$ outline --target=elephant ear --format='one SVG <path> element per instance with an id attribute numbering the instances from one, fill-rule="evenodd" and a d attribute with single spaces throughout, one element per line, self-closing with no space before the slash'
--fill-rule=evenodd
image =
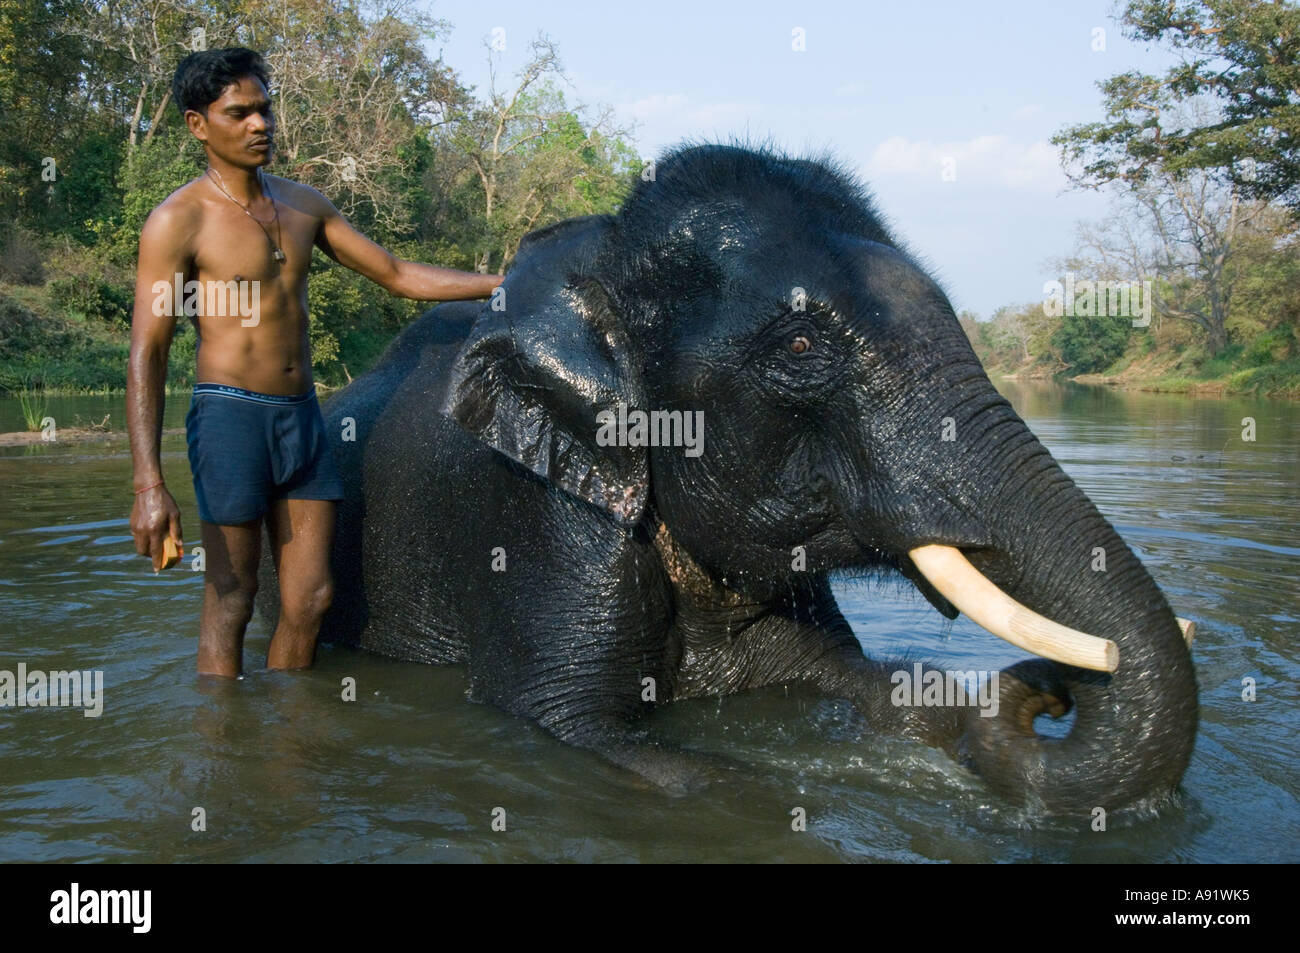
<path id="1" fill-rule="evenodd" d="M 641 376 L 626 327 L 591 268 L 610 228 L 604 216 L 565 222 L 528 237 L 497 295 L 484 307 L 453 365 L 441 410 L 485 443 L 566 491 L 605 510 L 626 526 L 638 522 L 648 498 L 648 458 L 644 447 L 606 446 L 598 438 L 601 411 L 616 411 L 620 402 L 632 408 L 644 406 Z"/>

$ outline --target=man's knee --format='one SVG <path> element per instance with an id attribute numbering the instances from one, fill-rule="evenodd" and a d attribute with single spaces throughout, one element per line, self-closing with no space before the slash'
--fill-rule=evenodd
<path id="1" fill-rule="evenodd" d="M 311 585 L 296 587 L 292 591 L 282 592 L 281 603 L 281 615 L 289 624 L 307 626 L 317 626 L 332 603 L 333 597 L 333 585 L 331 580 L 325 579 Z"/>
<path id="2" fill-rule="evenodd" d="M 216 602 L 223 613 L 240 617 L 246 622 L 251 618 L 258 586 L 256 573 L 242 574 L 233 571 L 217 572 L 208 571 L 206 581 L 216 598 Z"/>

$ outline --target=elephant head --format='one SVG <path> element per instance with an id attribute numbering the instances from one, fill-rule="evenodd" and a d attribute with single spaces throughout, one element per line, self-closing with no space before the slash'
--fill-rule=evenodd
<path id="1" fill-rule="evenodd" d="M 1158 799 L 1174 791 L 1191 756 L 1197 721 L 1196 683 L 1188 646 L 1160 590 L 1134 554 L 991 385 L 941 289 L 888 232 L 865 190 L 835 165 L 732 146 L 691 146 L 669 153 L 639 182 L 617 215 L 573 220 L 530 235 L 503 286 L 504 298 L 485 308 L 457 362 L 443 409 L 482 440 L 630 528 L 649 518 L 667 528 L 676 542 L 722 584 L 758 600 L 788 590 L 798 574 L 870 569 L 899 571 L 950 619 L 960 608 L 1000 635 L 1051 655 L 1058 636 L 1085 653 L 1056 656 L 1103 672 L 1044 661 L 1025 662 L 1001 674 L 999 717 L 963 719 L 951 741 L 997 791 L 1048 810 L 1122 806 Z M 600 440 L 599 416 L 621 406 L 644 409 L 704 415 L 703 451 Z M 1051 739 L 1035 734 L 1034 715 L 1077 711 L 1069 736 Z"/>

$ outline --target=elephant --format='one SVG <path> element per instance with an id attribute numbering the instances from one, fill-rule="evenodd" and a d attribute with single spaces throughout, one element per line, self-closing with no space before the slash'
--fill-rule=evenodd
<path id="1" fill-rule="evenodd" d="M 851 703 L 872 727 L 948 751 L 1001 799 L 1047 814 L 1160 807 L 1176 793 L 1196 740 L 1197 686 L 1189 646 L 1164 596 L 1140 561 L 989 381 L 940 286 L 890 232 L 868 189 L 834 157 L 792 158 L 770 145 L 688 143 L 665 152 L 635 183 L 617 212 L 569 219 L 527 234 L 492 300 L 437 305 L 398 336 L 373 368 L 326 402 L 325 418 L 348 497 L 339 504 L 332 599 L 321 637 L 401 660 L 465 666 L 470 699 L 495 705 L 672 792 L 692 792 L 725 774 L 726 766 L 656 740 L 644 716 L 671 701 L 794 683 Z M 964 704 L 899 704 L 896 663 L 869 659 L 834 601 L 829 579 L 838 572 L 878 575 L 912 585 L 948 619 L 962 612 L 1041 655 L 998 672 L 995 717 Z M 1025 640 L 1036 625 L 1105 649 L 1100 662 Z M 1062 738 L 1036 732 L 1034 718 L 1073 711 L 1073 724 Z M 980 587 L 1021 615 L 1008 620 L 969 594 Z M 953 579 L 922 553 L 954 559 Z"/>

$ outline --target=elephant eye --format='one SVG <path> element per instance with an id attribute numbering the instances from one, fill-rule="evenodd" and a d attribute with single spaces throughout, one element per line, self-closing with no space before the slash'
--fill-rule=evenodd
<path id="1" fill-rule="evenodd" d="M 787 344 L 788 349 L 792 354 L 800 355 L 806 353 L 812 349 L 812 342 L 807 336 L 800 334 L 790 338 Z"/>

